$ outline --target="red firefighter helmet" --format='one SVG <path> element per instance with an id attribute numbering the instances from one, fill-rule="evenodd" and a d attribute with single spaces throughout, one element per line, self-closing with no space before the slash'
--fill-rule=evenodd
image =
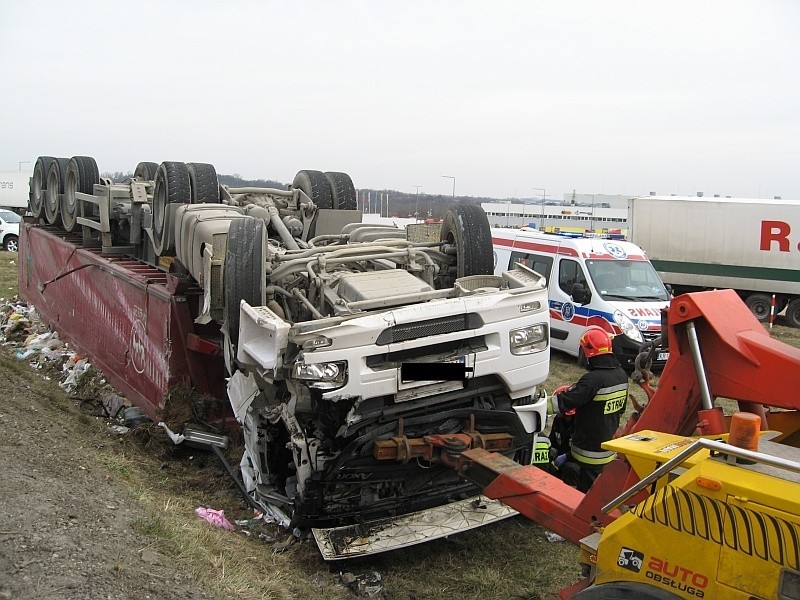
<path id="1" fill-rule="evenodd" d="M 598 326 L 594 326 L 587 329 L 580 339 L 580 345 L 583 350 L 585 357 L 588 359 L 599 355 L 612 353 L 612 336 L 606 331 Z"/>

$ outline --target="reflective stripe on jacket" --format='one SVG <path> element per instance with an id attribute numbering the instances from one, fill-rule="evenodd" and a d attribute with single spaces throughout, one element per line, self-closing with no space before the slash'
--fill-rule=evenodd
<path id="1" fill-rule="evenodd" d="M 615 456 L 613 452 L 603 450 L 600 444 L 611 439 L 619 426 L 620 417 L 625 409 L 628 391 L 628 376 L 612 355 L 601 355 L 590 360 L 590 371 L 586 373 L 569 389 L 558 394 L 558 400 L 561 410 L 575 408 L 575 423 L 570 453 L 573 459 L 584 464 L 601 466 L 611 461 Z"/>
<path id="2" fill-rule="evenodd" d="M 594 414 L 603 416 L 616 415 L 614 430 L 618 427 L 619 415 L 625 408 L 628 392 L 627 376 L 625 383 L 604 387 L 597 390 L 589 406 Z M 596 451 L 581 448 L 572 443 L 570 451 L 571 456 L 578 462 L 589 465 L 604 465 L 612 461 L 617 456 L 615 452 L 600 449 Z"/>

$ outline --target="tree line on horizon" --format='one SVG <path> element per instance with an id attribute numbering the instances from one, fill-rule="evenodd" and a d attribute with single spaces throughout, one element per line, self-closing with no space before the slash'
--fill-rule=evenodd
<path id="1" fill-rule="evenodd" d="M 479 205 L 483 202 L 497 202 L 497 198 L 464 196 L 454 196 L 440 194 L 410 193 L 389 189 L 381 189 L 361 188 L 357 190 L 358 206 L 366 211 L 397 217 L 442 218 L 450 204 L 454 203 Z M 220 184 L 232 187 L 264 187 L 282 189 L 287 189 L 289 184 L 269 179 L 245 179 L 236 173 L 232 175 L 217 174 Z M 133 171 L 125 172 L 102 172 L 102 177 L 108 178 L 113 182 L 118 183 L 133 177 Z M 385 203 L 381 203 L 381 197 L 385 199 L 388 194 L 388 211 Z M 370 207 L 366 206 L 366 199 L 370 198 Z"/>

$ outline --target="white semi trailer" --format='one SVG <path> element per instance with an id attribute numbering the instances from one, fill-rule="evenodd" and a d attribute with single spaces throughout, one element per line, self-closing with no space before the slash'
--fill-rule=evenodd
<path id="1" fill-rule="evenodd" d="M 795 328 L 800 326 L 800 200 L 660 196 L 633 197 L 629 203 L 629 239 L 644 249 L 664 282 L 671 285 L 675 293 L 721 288 L 734 288 L 760 322 L 768 321 L 774 297 L 776 314 L 785 308 L 787 323 Z"/>
<path id="2" fill-rule="evenodd" d="M 29 182 L 33 172 L 27 171 L 5 171 L 0 173 L 0 206 L 14 210 L 16 212 L 22 212 L 27 208 L 29 197 Z"/>

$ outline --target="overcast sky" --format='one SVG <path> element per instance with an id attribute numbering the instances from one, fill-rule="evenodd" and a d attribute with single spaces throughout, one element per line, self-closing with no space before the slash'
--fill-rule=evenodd
<path id="1" fill-rule="evenodd" d="M 800 198 L 800 1 L 613 1 L 353 1 L 237 2 L 231 1 L 89 2 L 0 0 L 0 170 L 30 169 L 37 156 L 95 156 L 101 171 L 132 171 L 139 160 L 212 162 L 220 173 L 290 181 L 298 169 L 348 171 L 357 186 L 450 195 L 455 177 L 456 195 L 500 197 L 560 197 L 567 192 L 621 194 L 668 193 Z"/>

